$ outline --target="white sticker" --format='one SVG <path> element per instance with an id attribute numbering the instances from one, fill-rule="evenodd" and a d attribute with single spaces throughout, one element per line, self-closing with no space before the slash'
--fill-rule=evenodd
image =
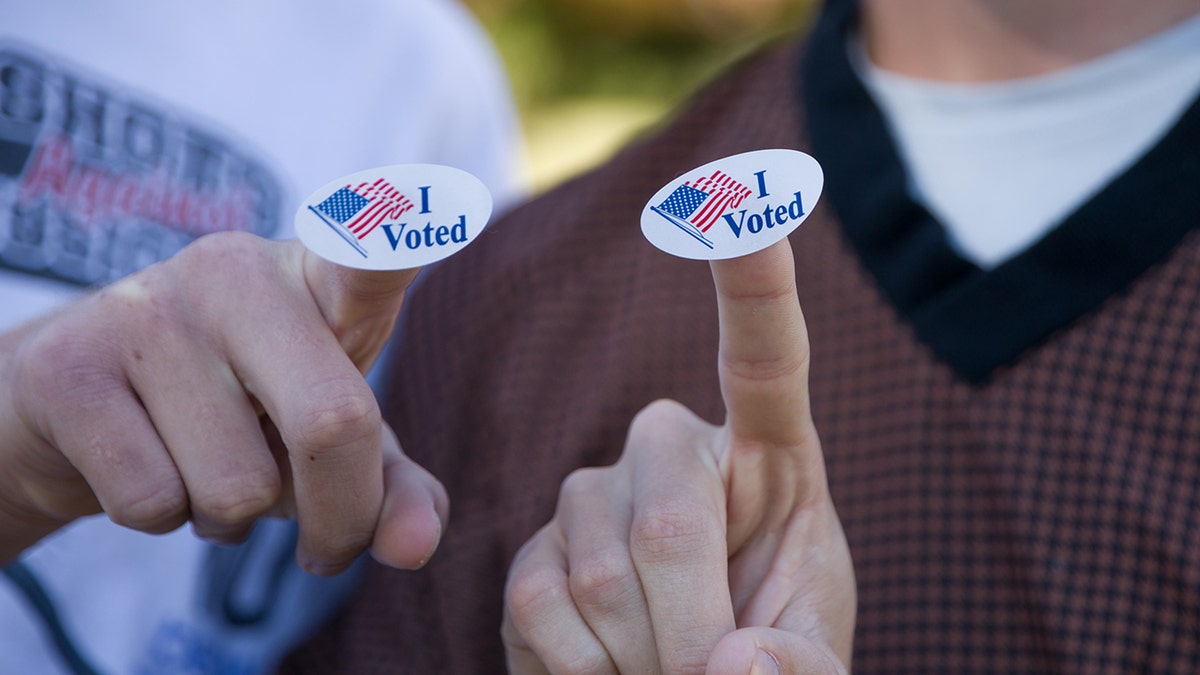
<path id="1" fill-rule="evenodd" d="M 482 182 L 471 174 L 452 167 L 428 164 L 389 166 L 358 172 L 331 182 L 313 193 L 296 212 L 295 221 L 296 234 L 310 250 L 328 260 L 349 267 L 368 270 L 392 270 L 417 268 L 445 258 L 459 251 L 476 238 L 488 222 L 492 209 L 491 195 Z"/>
<path id="2" fill-rule="evenodd" d="M 683 258 L 711 260 L 734 258 L 758 251 L 786 237 L 808 217 L 823 190 L 823 172 L 815 159 L 802 152 L 784 149 L 768 149 L 739 154 L 711 162 L 686 173 L 662 188 L 651 198 L 642 212 L 641 225 L 644 236 L 659 249 Z"/>

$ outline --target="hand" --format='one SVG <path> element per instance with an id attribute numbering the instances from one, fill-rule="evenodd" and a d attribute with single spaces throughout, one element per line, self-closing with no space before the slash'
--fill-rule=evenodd
<path id="1" fill-rule="evenodd" d="M 797 296 L 791 249 L 786 241 L 746 258 L 712 263 L 720 320 L 719 375 L 728 418 L 723 426 L 714 428 L 677 403 L 662 400 L 647 407 L 633 421 L 622 457 L 613 467 L 577 470 L 564 481 L 554 518 L 521 549 L 509 573 L 503 634 L 512 673 L 847 673 L 855 618 L 856 592 L 849 550 L 829 494 L 820 444 L 810 413 L 807 380 L 810 350 Z"/>
<path id="2" fill-rule="evenodd" d="M 114 522 L 151 533 L 170 531 L 190 519 L 198 535 L 225 543 L 240 540 L 259 516 L 286 515 L 299 519 L 298 561 L 318 574 L 339 572 L 367 547 L 385 564 L 419 567 L 435 548 L 448 505 L 441 484 L 403 455 L 362 375 L 383 348 L 415 272 L 365 272 L 338 267 L 313 255 L 297 242 L 271 242 L 247 235 L 225 233 L 202 238 L 171 259 L 122 280 L 46 318 L 0 338 L 0 561 L 74 518 L 103 510 Z"/>

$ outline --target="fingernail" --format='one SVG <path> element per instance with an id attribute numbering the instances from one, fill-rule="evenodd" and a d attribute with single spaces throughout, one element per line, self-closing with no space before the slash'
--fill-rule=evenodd
<path id="1" fill-rule="evenodd" d="M 432 545 L 425 555 L 414 569 L 420 569 L 424 567 L 432 557 L 440 544 L 440 540 L 442 535 L 443 529 L 442 521 L 435 511 L 434 516 L 437 526 L 436 536 Z"/>
<path id="2" fill-rule="evenodd" d="M 778 662 L 773 655 L 766 651 L 759 649 L 756 654 L 750 670 L 750 675 L 780 675 L 781 671 L 780 666 Z"/>

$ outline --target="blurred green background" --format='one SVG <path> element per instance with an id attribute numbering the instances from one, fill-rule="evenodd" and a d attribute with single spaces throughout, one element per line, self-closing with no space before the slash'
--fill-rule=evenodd
<path id="1" fill-rule="evenodd" d="M 812 16 L 816 0 L 464 0 L 490 33 L 507 68 L 526 134 L 528 183 L 537 193 L 605 159 L 637 132 L 663 118 L 692 91 L 730 63 L 764 43 L 802 30 Z"/>

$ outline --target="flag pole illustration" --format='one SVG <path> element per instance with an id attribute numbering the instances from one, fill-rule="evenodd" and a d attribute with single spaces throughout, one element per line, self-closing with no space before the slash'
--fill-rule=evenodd
<path id="1" fill-rule="evenodd" d="M 649 208 L 675 225 L 710 249 L 715 245 L 704 235 L 725 212 L 738 206 L 752 194 L 751 190 L 720 170 L 715 170 L 711 176 L 688 182 L 678 187 L 659 205 Z"/>
<path id="2" fill-rule="evenodd" d="M 361 183 L 353 189 L 349 184 L 339 189 L 319 204 L 307 207 L 364 258 L 368 257 L 366 250 L 359 242 L 385 220 L 392 221 L 414 207 L 413 203 L 409 200 L 384 179 L 380 178 L 370 183 Z"/>

